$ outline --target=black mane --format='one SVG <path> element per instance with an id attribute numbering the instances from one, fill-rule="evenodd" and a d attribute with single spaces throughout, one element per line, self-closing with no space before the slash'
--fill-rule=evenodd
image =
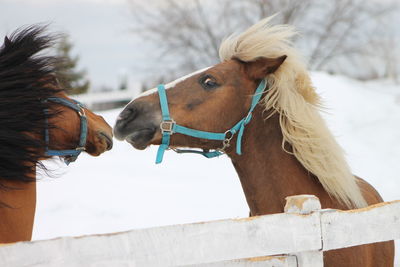
<path id="1" fill-rule="evenodd" d="M 5 185 L 1 183 L 2 179 L 16 181 L 30 182 L 36 179 L 28 175 L 36 170 L 36 166 L 43 167 L 38 160 L 44 155 L 38 151 L 44 151 L 45 143 L 42 137 L 45 129 L 45 117 L 44 110 L 50 108 L 48 103 L 41 101 L 59 92 L 53 88 L 58 88 L 56 79 L 54 78 L 56 58 L 52 56 L 45 56 L 42 51 L 52 46 L 56 40 L 55 36 L 44 34 L 46 26 L 31 26 L 16 31 L 4 39 L 4 43 L 0 48 L 0 167 L 0 189 L 7 189 Z"/>

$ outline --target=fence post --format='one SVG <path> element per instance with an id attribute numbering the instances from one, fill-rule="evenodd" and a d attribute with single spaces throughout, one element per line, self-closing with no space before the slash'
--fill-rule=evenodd
<path id="1" fill-rule="evenodd" d="M 286 213 L 306 215 L 321 209 L 321 205 L 319 200 L 316 196 L 312 195 L 297 195 L 295 196 L 290 196 L 286 197 L 286 204 L 284 208 L 284 212 Z M 309 251 L 298 253 L 290 254 L 296 256 L 298 264 L 298 267 L 324 267 L 323 261 L 322 242 L 322 235 L 321 238 L 321 251 Z"/>

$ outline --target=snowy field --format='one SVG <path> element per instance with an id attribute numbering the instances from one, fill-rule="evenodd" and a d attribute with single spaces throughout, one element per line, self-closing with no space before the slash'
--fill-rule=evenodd
<path id="1" fill-rule="evenodd" d="M 113 150 L 97 158 L 83 155 L 67 168 L 61 165 L 56 167 L 59 178 L 41 178 L 38 184 L 38 200 L 33 239 L 46 239 L 61 236 L 72 236 L 112 232 L 156 226 L 204 221 L 226 218 L 248 217 L 248 208 L 239 181 L 230 160 L 225 156 L 211 160 L 195 155 L 180 155 L 167 151 L 162 165 L 155 165 L 156 146 L 143 151 L 134 150 L 128 143 L 115 141 Z M 333 76 L 323 73 L 314 73 L 312 78 L 327 107 L 323 115 L 340 143 L 347 153 L 347 157 L 354 173 L 370 182 L 383 196 L 386 201 L 400 199 L 400 115 L 400 87 L 387 82 L 375 82 L 363 83 L 339 76 Z M 112 126 L 120 110 L 113 110 L 101 113 Z"/>

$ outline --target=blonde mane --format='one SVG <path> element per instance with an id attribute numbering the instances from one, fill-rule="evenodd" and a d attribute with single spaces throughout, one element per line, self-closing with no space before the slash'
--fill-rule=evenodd
<path id="1" fill-rule="evenodd" d="M 267 118 L 278 112 L 280 117 L 280 124 L 283 136 L 282 145 L 283 150 L 286 142 L 291 144 L 293 151 L 287 153 L 292 153 L 306 169 L 316 176 L 326 191 L 335 198 L 349 207 L 366 207 L 367 203 L 363 197 L 356 179 L 352 174 L 344 156 L 343 150 L 337 143 L 325 124 L 319 113 L 320 104 L 319 98 L 314 89 L 302 58 L 297 50 L 293 48 L 290 40 L 296 33 L 292 27 L 287 25 L 270 25 L 271 16 L 254 25 L 239 35 L 232 35 L 222 42 L 219 51 L 221 60 L 225 61 L 235 57 L 246 62 L 253 61 L 260 57 L 268 57 L 272 58 L 287 55 L 287 58 L 275 73 L 269 75 L 265 78 L 269 88 L 263 103 L 270 114 Z"/>

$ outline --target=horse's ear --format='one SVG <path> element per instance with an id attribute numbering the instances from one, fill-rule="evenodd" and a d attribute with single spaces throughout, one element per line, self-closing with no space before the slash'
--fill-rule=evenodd
<path id="1" fill-rule="evenodd" d="M 273 73 L 277 70 L 287 57 L 288 56 L 284 55 L 276 58 L 269 58 L 263 57 L 259 58 L 254 61 L 250 62 L 243 62 L 245 65 L 245 70 L 249 77 L 257 80 L 265 78 L 268 74 Z"/>
<path id="2" fill-rule="evenodd" d="M 10 39 L 6 36 L 5 35 L 4 42 L 4 46 L 6 47 L 11 45 L 11 43 Z"/>

